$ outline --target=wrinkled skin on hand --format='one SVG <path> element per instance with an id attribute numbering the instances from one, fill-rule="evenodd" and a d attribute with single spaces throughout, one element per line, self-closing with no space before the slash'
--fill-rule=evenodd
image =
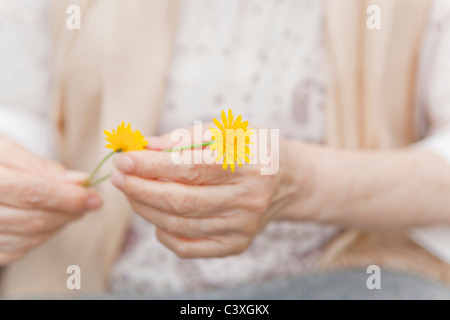
<path id="1" fill-rule="evenodd" d="M 112 181 L 115 186 L 125 193 L 133 210 L 148 221 L 156 226 L 158 239 L 181 258 L 222 257 L 241 253 L 249 247 L 257 234 L 261 232 L 269 221 L 276 219 L 280 208 L 287 204 L 292 193 L 284 178 L 284 170 L 281 163 L 279 172 L 275 175 L 261 175 L 259 164 L 246 164 L 237 168 L 233 174 L 230 170 L 223 170 L 221 164 L 176 164 L 171 161 L 171 154 L 153 150 L 123 153 L 115 159 L 115 165 L 118 170 L 112 175 Z M 149 144 L 152 148 L 161 150 L 173 147 L 173 143 L 169 140 L 170 135 L 149 138 Z M 274 153 L 273 157 L 280 156 Z"/>
<path id="2" fill-rule="evenodd" d="M 83 216 L 87 211 L 99 208 L 102 204 L 102 200 L 96 192 L 82 187 L 81 182 L 88 176 L 79 172 L 68 171 L 61 165 L 38 157 L 5 138 L 0 137 L 0 266 L 9 264 L 20 259 L 28 252 L 43 242 L 55 232 L 67 224 Z"/>

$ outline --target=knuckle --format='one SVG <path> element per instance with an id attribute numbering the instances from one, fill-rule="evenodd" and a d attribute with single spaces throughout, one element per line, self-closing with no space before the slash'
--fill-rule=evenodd
<path id="1" fill-rule="evenodd" d="M 49 228 L 50 220 L 48 216 L 41 212 L 40 213 L 36 213 L 36 214 L 33 218 L 29 219 L 25 223 L 23 227 L 25 233 L 29 233 L 30 234 L 45 231 Z"/>
<path id="2" fill-rule="evenodd" d="M 186 227 L 186 222 L 184 218 L 175 217 L 171 217 L 171 218 L 167 220 L 166 225 L 166 231 L 171 234 L 176 235 L 181 235 Z"/>
<path id="3" fill-rule="evenodd" d="M 249 209 L 253 212 L 261 213 L 265 213 L 268 209 L 271 203 L 271 200 L 269 196 L 265 194 L 259 194 L 259 195 L 255 197 L 248 203 Z"/>
<path id="4" fill-rule="evenodd" d="M 178 214 L 186 214 L 192 212 L 194 209 L 196 200 L 195 200 L 194 196 L 191 196 L 185 193 L 183 193 L 172 199 L 171 204 L 171 206 L 174 212 Z"/>
<path id="5" fill-rule="evenodd" d="M 189 165 L 184 165 L 181 169 L 179 175 L 180 173 L 180 178 L 187 182 L 194 184 L 200 183 L 202 180 L 202 170 L 200 165 L 191 164 Z"/>
<path id="6" fill-rule="evenodd" d="M 31 183 L 23 188 L 20 194 L 20 202 L 27 206 L 38 206 L 43 204 L 47 202 L 50 196 L 50 190 L 45 184 L 37 183 Z"/>

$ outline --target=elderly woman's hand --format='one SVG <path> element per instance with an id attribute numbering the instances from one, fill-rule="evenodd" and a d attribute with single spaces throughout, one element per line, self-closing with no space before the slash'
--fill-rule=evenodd
<path id="1" fill-rule="evenodd" d="M 170 153 L 155 151 L 142 151 L 122 154 L 114 161 L 118 170 L 112 176 L 112 183 L 126 194 L 134 211 L 156 226 L 158 239 L 179 256 L 184 258 L 217 257 L 238 254 L 247 249 L 255 237 L 269 221 L 277 218 L 281 209 L 289 205 L 290 199 L 295 192 L 290 185 L 289 172 L 284 162 L 280 162 L 280 169 L 277 175 L 260 175 L 260 165 L 248 164 L 236 168 L 234 173 L 222 169 L 222 165 L 214 164 L 176 164 L 172 161 Z M 149 140 L 152 148 L 162 141 L 154 138 Z M 281 142 L 280 152 L 283 152 L 285 142 Z M 271 157 L 281 157 L 276 151 Z M 171 147 L 169 143 L 159 148 Z M 203 151 L 195 149 L 196 153 Z"/>
<path id="2" fill-rule="evenodd" d="M 0 266 L 9 264 L 23 257 L 27 252 L 40 244 L 57 230 L 72 221 L 80 217 L 87 211 L 100 207 L 102 202 L 98 194 L 94 191 L 82 187 L 77 184 L 82 177 L 79 173 L 69 172 L 59 165 L 35 156 L 7 139 L 0 137 Z"/>

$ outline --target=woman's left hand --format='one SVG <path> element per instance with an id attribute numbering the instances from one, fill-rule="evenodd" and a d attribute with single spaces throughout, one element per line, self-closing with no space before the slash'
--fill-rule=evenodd
<path id="1" fill-rule="evenodd" d="M 214 164 L 176 164 L 172 161 L 170 152 L 150 151 L 130 152 L 119 155 L 115 161 L 116 170 L 112 177 L 113 184 L 127 195 L 130 204 L 135 212 L 157 227 L 157 238 L 181 258 L 220 257 L 238 254 L 246 250 L 258 233 L 262 231 L 268 222 L 279 217 L 278 213 L 288 204 L 293 193 L 293 189 L 285 175 L 285 164 L 281 160 L 279 171 L 276 175 L 260 175 L 261 165 L 245 164 L 241 167 L 236 166 L 235 172 L 222 170 L 222 165 Z M 152 146 L 161 142 L 161 138 L 149 139 Z M 280 144 L 280 152 L 283 152 L 283 140 Z M 271 156 L 283 158 L 278 153 Z M 192 152 L 202 152 L 202 150 L 192 150 Z"/>

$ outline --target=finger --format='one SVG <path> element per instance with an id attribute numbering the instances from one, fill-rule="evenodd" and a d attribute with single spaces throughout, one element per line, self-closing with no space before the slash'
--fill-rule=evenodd
<path id="1" fill-rule="evenodd" d="M 85 172 L 70 170 L 66 171 L 65 171 L 58 175 L 54 176 L 55 180 L 63 182 L 71 183 L 80 185 L 84 182 L 89 178 L 89 174 Z"/>
<path id="2" fill-rule="evenodd" d="M 156 150 L 160 151 L 173 148 L 177 145 L 177 141 L 172 141 L 169 134 L 167 134 L 163 136 L 153 137 L 148 137 L 147 139 L 148 143 L 148 147 L 146 147 L 150 150 Z"/>
<path id="3" fill-rule="evenodd" d="M 196 218 L 188 218 L 170 214 L 164 213 L 156 209 L 134 200 L 129 200 L 131 206 L 135 212 L 159 228 L 173 235 L 183 237 L 195 239 L 206 238 L 215 236 L 228 234 L 239 231 L 239 226 L 233 221 L 233 217 L 226 217 Z"/>
<path id="4" fill-rule="evenodd" d="M 201 163 L 203 164 L 187 163 L 176 164 L 172 159 L 172 155 L 169 153 L 153 151 L 141 151 L 139 152 L 130 152 L 119 156 L 115 159 L 114 163 L 117 169 L 125 173 L 135 175 L 147 179 L 165 179 L 190 184 L 194 184 L 198 185 L 205 184 L 231 184 L 236 182 L 239 175 L 233 175 L 229 172 L 222 169 L 222 166 L 215 163 L 211 164 Z M 201 150 L 196 150 L 195 153 L 201 153 Z"/>
<path id="5" fill-rule="evenodd" d="M 0 266 L 6 266 L 21 259 L 24 255 L 24 253 L 20 252 L 12 253 L 14 254 L 4 252 L 0 252 Z"/>
<path id="6" fill-rule="evenodd" d="M 181 258 L 189 259 L 190 258 L 204 258 L 223 257 L 241 253 L 247 249 L 250 244 L 250 240 L 239 237 L 230 237 L 225 240 L 220 241 L 216 240 L 200 239 L 202 240 L 192 239 L 188 239 L 174 236 L 158 228 L 156 232 L 157 237 L 160 242 L 175 253 Z"/>
<path id="7" fill-rule="evenodd" d="M 17 144 L 7 139 L 0 139 L 0 162 L 3 166 L 44 177 L 66 182 L 79 184 L 84 181 L 88 177 L 87 173 L 76 171 L 68 171 L 59 163 L 42 158 L 34 154 Z"/>
<path id="8" fill-rule="evenodd" d="M 24 235 L 27 234 L 34 234 L 54 232 L 69 222 L 81 217 L 81 215 L 67 214 L 66 213 L 42 211 L 28 210 L 24 210 L 8 207 L 0 207 L 0 232 L 3 233 Z"/>
<path id="9" fill-rule="evenodd" d="M 3 177 L 0 181 L 0 203 L 17 208 L 34 209 L 38 209 L 75 214 L 80 214 L 86 211 L 97 209 L 102 205 L 102 201 L 97 192 L 75 185 L 64 183 L 60 183 L 2 167 L 0 165 L 0 177 Z"/>
<path id="10" fill-rule="evenodd" d="M 115 171 L 110 179 L 114 185 L 131 198 L 168 213 L 182 215 L 189 217 L 197 217 L 208 216 L 211 212 L 216 214 L 231 209 L 239 207 L 241 199 L 234 199 L 235 192 L 232 186 L 205 186 L 187 185 L 174 182 L 169 182 L 153 180 L 147 180 Z"/>
<path id="11" fill-rule="evenodd" d="M 25 253 L 31 249 L 39 245 L 49 235 L 32 235 L 34 236 L 10 235 L 0 234 L 0 251 L 3 252 L 12 254 L 17 253 Z"/>
<path id="12" fill-rule="evenodd" d="M 25 149 L 16 143 L 8 139 L 2 138 L 0 136 L 0 164 L 13 168 L 24 171 L 28 170 L 29 168 L 40 164 L 41 159 Z"/>
<path id="13" fill-rule="evenodd" d="M 42 175 L 57 175 L 63 172 L 64 170 L 63 166 L 53 162 L 44 159 L 32 153 L 21 146 L 7 139 L 0 139 L 0 164 L 20 171 L 29 173 L 33 172 Z"/>

